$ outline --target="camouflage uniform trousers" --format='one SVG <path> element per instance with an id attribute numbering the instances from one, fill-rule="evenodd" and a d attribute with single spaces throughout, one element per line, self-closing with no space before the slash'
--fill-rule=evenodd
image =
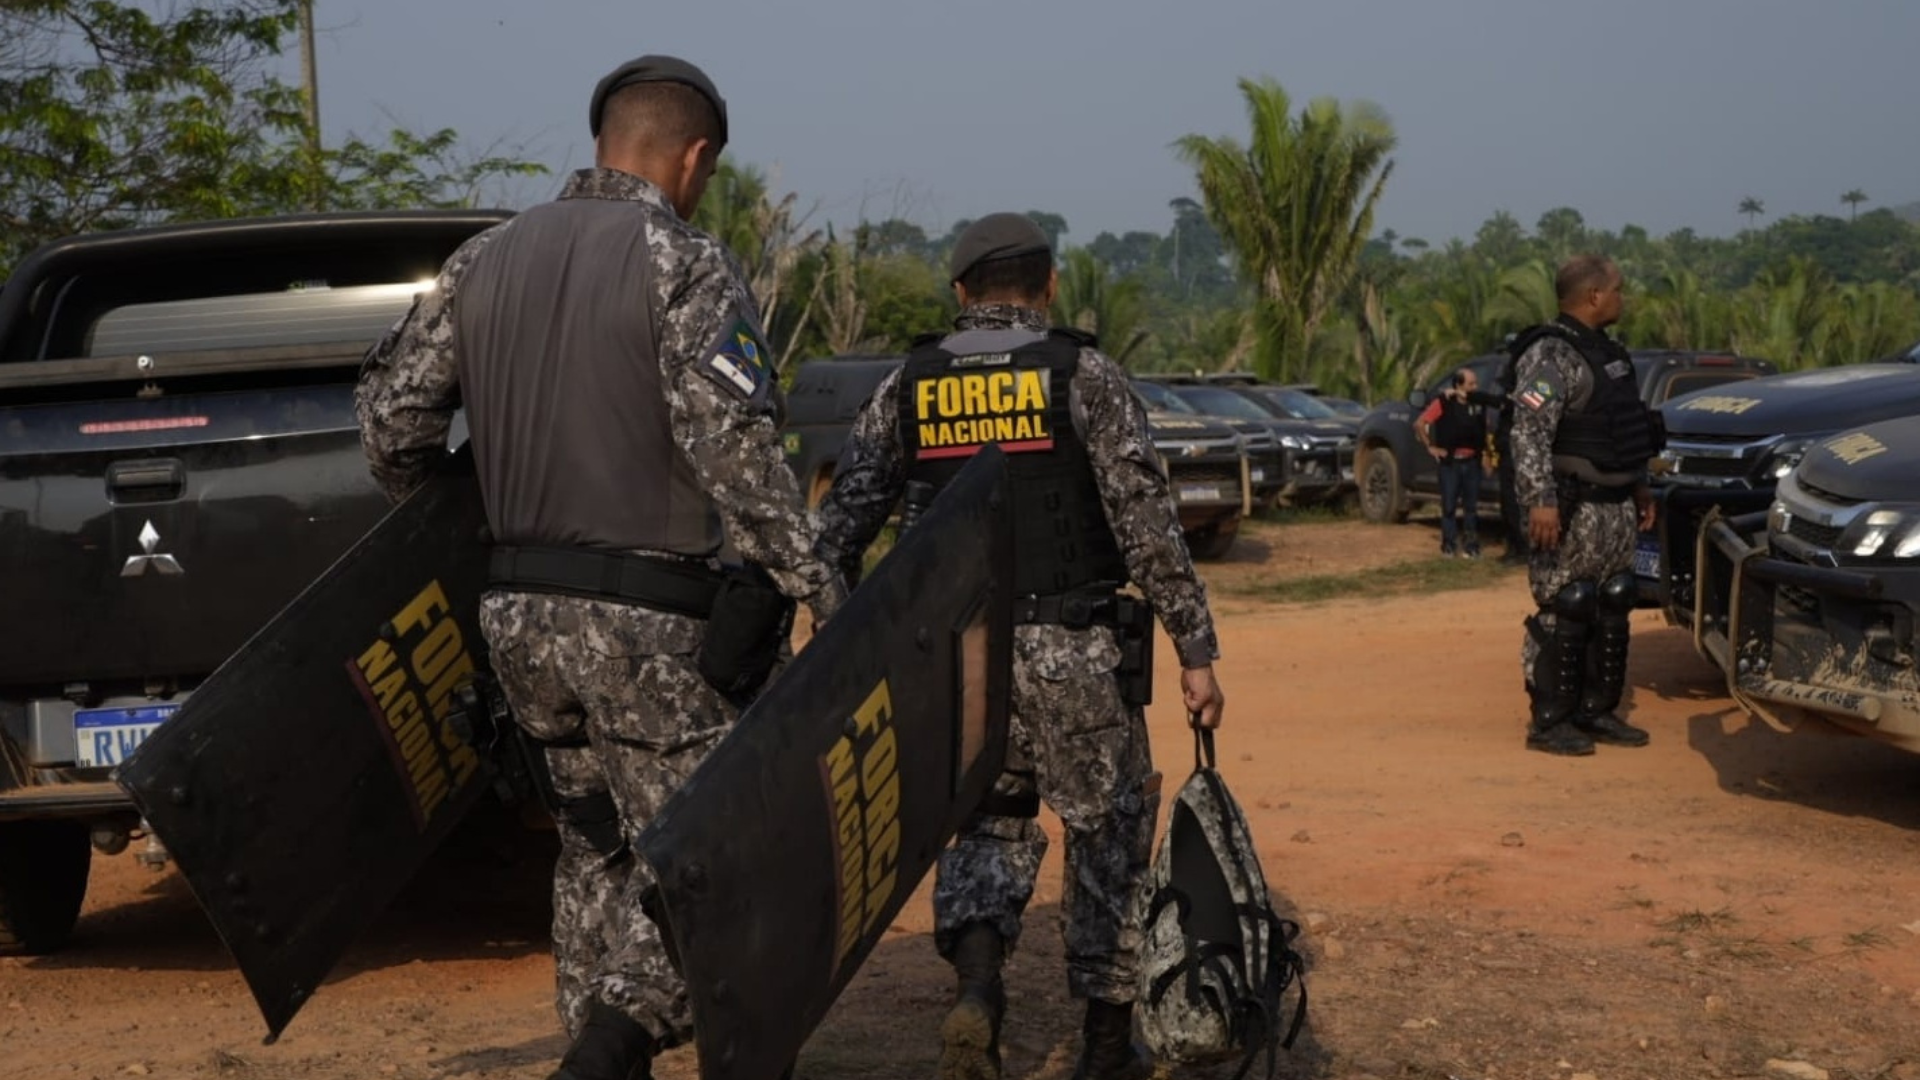
<path id="1" fill-rule="evenodd" d="M 1585 502 L 1576 507 L 1570 523 L 1564 523 L 1559 547 L 1551 552 L 1534 546 L 1529 559 L 1529 583 L 1533 599 L 1540 609 L 1537 616 L 1542 632 L 1550 634 L 1556 621 L 1551 609 L 1554 599 L 1561 589 L 1575 581 L 1588 581 L 1596 587 L 1614 575 L 1632 570 L 1638 527 L 1638 511 L 1635 503 L 1630 499 L 1617 503 Z M 1534 663 L 1541 647 L 1532 632 L 1523 632 L 1521 655 L 1523 678 L 1531 688 Z"/>
<path id="2" fill-rule="evenodd" d="M 621 835 L 629 845 L 733 724 L 738 712 L 699 676 L 692 657 L 704 631 L 705 621 L 608 601 L 511 591 L 490 591 L 482 598 L 480 619 L 496 674 L 517 724 L 542 742 L 585 740 L 583 745 L 547 746 L 545 754 L 557 795 L 562 800 L 610 792 L 618 814 Z M 569 1036 L 578 1034 L 593 999 L 613 1005 L 643 1024 L 664 1046 L 684 1041 L 692 1029 L 686 986 L 670 964 L 659 928 L 641 912 L 640 898 L 653 879 L 644 863 L 624 848 L 612 856 L 602 854 L 570 821 L 558 821 L 561 849 L 555 870 L 553 932 L 558 1011 Z"/>
<path id="3" fill-rule="evenodd" d="M 995 795 L 1041 798 L 1064 822 L 1065 872 L 1062 905 L 1069 988 L 1072 995 L 1125 1003 L 1134 999 L 1142 933 L 1136 897 L 1148 871 L 1158 800 L 1142 796 L 1142 786 L 1152 767 L 1143 709 L 1122 702 L 1115 673 L 1121 655 L 1111 628 L 1075 630 L 1052 624 L 1016 627 L 1011 731 L 1006 767 L 994 786 Z M 934 897 L 936 948 L 949 959 L 960 929 L 974 921 L 993 925 L 1012 951 L 1049 841 L 1035 819 L 975 814 L 938 861 Z"/>

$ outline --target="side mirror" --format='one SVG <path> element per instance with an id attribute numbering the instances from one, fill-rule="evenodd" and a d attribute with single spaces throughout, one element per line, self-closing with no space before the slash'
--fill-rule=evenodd
<path id="1" fill-rule="evenodd" d="M 1410 391 L 1407 396 L 1408 402 L 1413 409 L 1417 411 L 1424 409 L 1429 400 L 1427 392 L 1423 389 L 1416 388 Z"/>

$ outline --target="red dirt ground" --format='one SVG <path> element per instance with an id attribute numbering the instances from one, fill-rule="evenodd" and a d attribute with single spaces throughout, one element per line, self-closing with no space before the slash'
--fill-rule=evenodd
<path id="1" fill-rule="evenodd" d="M 1431 555 L 1435 530 L 1421 522 L 1389 529 L 1344 522 L 1254 527 L 1228 562 L 1207 567 L 1222 628 L 1227 716 L 1220 738 L 1222 773 L 1249 813 L 1269 880 L 1309 931 L 1311 1030 L 1280 1065 L 1286 1077 L 1557 1078 L 1564 1080 L 1707 1077 L 1920 1078 L 1920 757 L 1860 739 L 1814 731 L 1780 735 L 1737 710 L 1685 636 L 1647 612 L 1635 615 L 1630 717 L 1653 732 L 1653 745 L 1570 761 L 1525 751 L 1517 649 L 1527 599 L 1522 575 L 1486 564 L 1484 585 L 1464 591 L 1283 606 L 1235 592 L 1263 578 L 1346 572 Z M 99 857 L 76 944 L 56 957 L 0 959 L 0 1077 L 543 1078 L 564 1048 L 550 1004 L 544 847 L 471 829 L 356 949 L 273 1047 L 239 977 L 176 874 L 143 870 L 130 856 Z M 925 885 L 802 1054 L 801 1075 L 811 1079 L 930 1076 L 951 976 L 932 953 Z M 1057 843 L 1009 976 L 1008 1076 L 1052 1080 L 1071 1072 L 1079 1018 L 1065 994 L 1057 924 Z M 1170 792 L 1191 768 L 1169 651 L 1163 647 L 1153 735 Z M 695 1076 L 689 1050 L 662 1060 L 661 1077 Z"/>

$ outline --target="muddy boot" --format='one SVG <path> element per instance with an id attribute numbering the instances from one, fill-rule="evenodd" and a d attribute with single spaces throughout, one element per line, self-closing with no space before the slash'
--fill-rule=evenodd
<path id="1" fill-rule="evenodd" d="M 1087 1003 L 1083 1049 L 1072 1080 L 1146 1080 L 1154 1070 L 1149 1056 L 1132 1042 L 1132 1024 L 1133 1002 L 1118 1004 L 1090 998 Z"/>
<path id="2" fill-rule="evenodd" d="M 1005 958 L 1005 944 L 998 931 L 984 923 L 970 923 L 961 930 L 950 959 L 958 976 L 956 1002 L 941 1025 L 942 1049 L 938 1067 L 938 1080 L 1000 1080 L 1002 1068 L 999 1040 L 1005 1005 L 1005 992 L 1000 972 Z"/>
<path id="3" fill-rule="evenodd" d="M 596 1001 L 591 1005 L 584 1025 L 560 1063 L 559 1068 L 547 1080 L 652 1080 L 650 1064 L 656 1048 L 652 1037 L 642 1025 L 612 1006 Z"/>

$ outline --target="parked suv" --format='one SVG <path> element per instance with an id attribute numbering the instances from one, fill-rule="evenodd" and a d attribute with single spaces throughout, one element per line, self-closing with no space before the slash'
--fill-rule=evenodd
<path id="1" fill-rule="evenodd" d="M 1279 437 L 1266 425 L 1253 421 L 1215 416 L 1211 418 L 1230 427 L 1242 440 L 1248 464 L 1248 481 L 1252 491 L 1252 503 L 1255 508 L 1266 509 L 1277 505 L 1287 490 L 1288 457 Z M 1151 413 L 1161 414 L 1163 424 L 1168 416 L 1200 416 L 1204 414 L 1163 383 L 1135 377 L 1131 384 Z"/>
<path id="2" fill-rule="evenodd" d="M 1162 387 L 1194 412 L 1228 422 L 1245 436 L 1264 431 L 1277 441 L 1282 453 L 1277 498 L 1291 505 L 1307 505 L 1334 500 L 1349 488 L 1353 447 L 1353 425 L 1342 419 L 1301 420 L 1277 415 L 1274 411 L 1238 391 L 1253 381 L 1250 375 L 1145 375 L 1136 377 L 1136 384 Z"/>
<path id="3" fill-rule="evenodd" d="M 1151 437 L 1166 469 L 1180 524 L 1193 556 L 1203 559 L 1224 558 L 1235 540 L 1241 519 L 1251 508 L 1250 468 L 1242 439 L 1228 426 L 1204 417 L 1163 412 L 1146 405 Z M 887 373 L 904 364 L 904 355 L 863 355 L 813 359 L 803 364 L 795 374 L 787 398 L 787 413 L 783 433 L 785 452 L 812 506 L 829 491 L 845 439 L 859 410 Z"/>
<path id="4" fill-rule="evenodd" d="M 1722 670 L 1734 697 L 1772 725 L 1786 730 L 1810 714 L 1860 734 L 1920 753 L 1920 667 L 1916 666 L 1915 622 L 1920 619 L 1920 422 L 1909 417 L 1850 429 L 1814 443 L 1796 466 L 1778 481 L 1769 510 L 1742 518 L 1710 517 L 1699 549 L 1702 569 L 1693 622 L 1696 647 Z M 1756 519 L 1764 516 L 1764 530 L 1755 533 Z"/>

